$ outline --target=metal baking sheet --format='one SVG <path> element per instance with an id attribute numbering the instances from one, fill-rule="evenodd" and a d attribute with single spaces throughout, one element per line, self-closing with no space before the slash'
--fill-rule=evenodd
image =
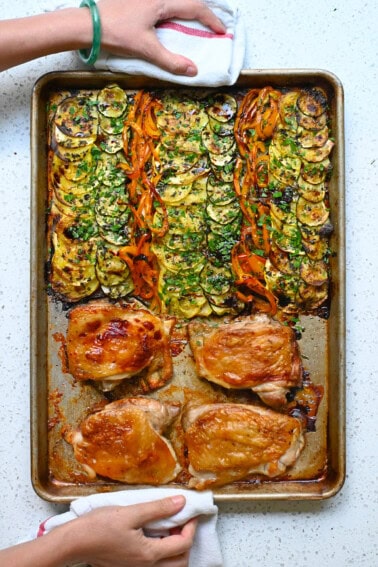
<path id="1" fill-rule="evenodd" d="M 47 293 L 45 267 L 47 252 L 46 224 L 47 190 L 47 108 L 50 95 L 58 90 L 86 89 L 100 89 L 110 83 L 117 83 L 124 89 L 179 88 L 174 85 L 141 77 L 130 77 L 123 74 L 88 72 L 58 72 L 45 75 L 38 80 L 32 92 L 31 135 L 31 308 L 31 471 L 33 487 L 43 499 L 54 502 L 66 502 L 78 497 L 101 491 L 132 490 L 139 487 L 103 480 L 87 483 L 76 470 L 71 448 L 62 438 L 60 428 L 55 426 L 63 420 L 77 425 L 85 410 L 103 396 L 92 386 L 75 382 L 70 375 L 62 371 L 60 336 L 65 335 L 67 324 L 66 312 L 61 304 L 53 301 Z M 214 490 L 215 500 L 311 500 L 328 498 L 336 494 L 343 484 L 345 476 L 345 249 L 344 222 L 344 153 L 343 88 L 337 77 L 325 70 L 244 70 L 235 88 L 261 88 L 268 85 L 276 88 L 322 86 L 329 96 L 332 135 L 335 140 L 335 147 L 332 153 L 333 172 L 329 187 L 331 216 L 334 230 L 330 243 L 333 254 L 331 261 L 331 306 L 329 319 L 323 319 L 313 316 L 302 317 L 301 323 L 305 330 L 299 344 L 305 368 L 310 374 L 312 382 L 324 386 L 324 396 L 319 408 L 316 431 L 306 435 L 306 448 L 296 463 L 280 481 L 274 479 L 242 481 Z M 159 399 L 184 399 L 188 383 L 198 394 L 211 387 L 196 377 L 189 350 L 185 349 L 174 361 L 176 370 L 172 381 L 158 392 Z"/>

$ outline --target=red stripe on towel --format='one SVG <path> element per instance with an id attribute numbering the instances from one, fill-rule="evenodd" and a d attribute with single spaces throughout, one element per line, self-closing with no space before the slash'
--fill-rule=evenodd
<path id="1" fill-rule="evenodd" d="M 214 39 L 212 38 L 219 39 L 233 39 L 233 34 L 229 33 L 221 34 L 217 34 L 213 32 L 192 28 L 186 26 L 178 23 L 170 22 L 162 22 L 155 27 L 162 29 L 169 29 L 190 35 L 205 38 Z"/>
<path id="2" fill-rule="evenodd" d="M 51 516 L 48 518 L 39 525 L 38 533 L 37 534 L 37 538 L 40 537 L 42 537 L 45 533 L 45 526 L 46 522 L 53 516 Z"/>

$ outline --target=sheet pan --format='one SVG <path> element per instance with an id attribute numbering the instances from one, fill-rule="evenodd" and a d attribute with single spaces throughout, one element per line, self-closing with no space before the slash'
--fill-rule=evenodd
<path id="1" fill-rule="evenodd" d="M 59 337 L 65 334 L 67 323 L 65 307 L 54 301 L 47 292 L 45 266 L 47 254 L 46 223 L 47 189 L 47 105 L 52 91 L 72 89 L 98 89 L 115 82 L 125 89 L 173 87 L 169 84 L 141 77 L 131 77 L 121 74 L 89 72 L 57 72 L 45 75 L 36 82 L 32 95 L 31 132 L 31 312 L 30 324 L 31 344 L 31 473 L 33 487 L 43 499 L 54 502 L 64 502 L 95 492 L 119 490 L 134 490 L 140 488 L 109 481 L 84 482 L 80 474 L 75 472 L 71 448 L 63 441 L 58 424 L 63 418 L 73 424 L 78 422 L 86 408 L 102 397 L 91 385 L 75 384 L 71 376 L 62 372 Z M 329 319 L 323 319 L 312 316 L 302 317 L 301 323 L 305 330 L 299 344 L 305 367 L 310 373 L 313 383 L 324 385 L 324 395 L 318 415 L 316 432 L 307 435 L 307 446 L 297 463 L 284 478 L 234 483 L 214 491 L 215 501 L 236 500 L 312 500 L 329 498 L 339 491 L 345 479 L 345 298 L 344 159 L 343 88 L 338 78 L 325 70 L 244 70 L 239 79 L 237 88 L 290 87 L 321 86 L 327 91 L 330 103 L 330 117 L 335 146 L 332 155 L 333 171 L 329 189 L 331 214 L 334 230 L 330 244 L 333 254 L 331 261 L 331 306 Z M 190 383 L 197 382 L 198 391 L 208 387 L 196 378 L 188 349 L 175 360 L 176 373 L 173 383 L 164 387 L 159 393 L 160 399 L 176 397 L 180 399 L 180 392 Z"/>

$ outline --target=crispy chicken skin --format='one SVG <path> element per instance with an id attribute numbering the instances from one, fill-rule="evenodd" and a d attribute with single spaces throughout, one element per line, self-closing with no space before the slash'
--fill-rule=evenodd
<path id="1" fill-rule="evenodd" d="M 293 387 L 300 387 L 302 382 L 302 367 L 294 332 L 290 327 L 283 325 L 264 315 L 259 315 L 212 326 L 203 322 L 195 321 L 189 324 L 189 338 L 196 365 L 198 375 L 227 388 L 243 389 L 250 388 L 268 405 L 275 408 L 283 406 L 286 402 L 286 393 Z"/>
<path id="2" fill-rule="evenodd" d="M 165 320 L 157 317 L 146 309 L 133 307 L 128 304 L 114 304 L 101 300 L 76 307 L 70 311 L 66 345 L 69 372 L 78 380 L 110 381 L 113 385 L 124 379 L 129 378 L 147 369 L 147 381 L 152 388 L 159 387 L 172 377 L 173 368 L 170 350 L 170 335 L 174 322 L 173 318 Z"/>
<path id="3" fill-rule="evenodd" d="M 175 404 L 163 404 L 151 398 L 130 398 L 116 401 L 109 404 L 103 409 L 88 416 L 81 424 L 78 430 L 67 433 L 66 440 L 73 445 L 75 458 L 82 464 L 90 478 L 95 479 L 96 474 L 128 484 L 143 484 L 158 485 L 170 482 L 177 476 L 181 469 L 170 443 L 161 434 L 172 422 L 181 409 Z"/>
<path id="4" fill-rule="evenodd" d="M 253 474 L 261 474 L 272 478 L 281 474 L 296 461 L 304 446 L 304 438 L 302 424 L 300 420 L 264 407 L 243 404 L 223 403 L 221 404 L 208 404 L 186 408 L 182 419 L 188 453 L 190 478 L 189 487 L 201 490 L 221 486 L 231 482 L 244 479 Z"/>

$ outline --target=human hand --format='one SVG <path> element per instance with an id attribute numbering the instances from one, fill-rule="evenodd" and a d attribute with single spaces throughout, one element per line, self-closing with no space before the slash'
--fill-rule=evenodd
<path id="1" fill-rule="evenodd" d="M 192 76 L 197 75 L 197 69 L 193 61 L 181 55 L 170 52 L 158 40 L 154 26 L 159 22 L 174 18 L 178 18 L 186 20 L 197 20 L 216 33 L 222 34 L 226 31 L 224 25 L 206 5 L 200 0 L 99 0 L 98 5 L 101 19 L 102 33 L 102 47 L 113 54 L 121 56 L 131 56 L 150 61 L 165 70 L 174 74 Z"/>
<path id="2" fill-rule="evenodd" d="M 180 495 L 148 503 L 126 506 L 115 506 L 99 508 L 52 531 L 51 536 L 59 530 L 66 530 L 65 538 L 69 538 L 72 551 L 68 560 L 73 563 L 78 562 L 88 563 L 93 567 L 184 567 L 188 565 L 190 549 L 192 545 L 196 527 L 196 520 L 190 520 L 181 530 L 175 530 L 175 534 L 162 538 L 153 538 L 144 536 L 143 527 L 151 521 L 169 517 L 179 512 L 185 504 L 185 498 Z"/>

